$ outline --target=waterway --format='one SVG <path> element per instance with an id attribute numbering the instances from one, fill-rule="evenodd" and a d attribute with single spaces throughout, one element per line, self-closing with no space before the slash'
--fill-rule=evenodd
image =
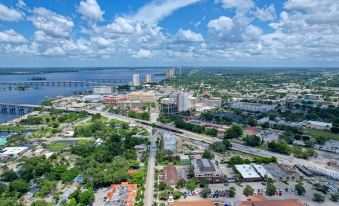
<path id="1" fill-rule="evenodd" d="M 165 69 L 161 68 L 137 68 L 133 69 L 123 68 L 111 68 L 113 69 L 95 70 L 83 70 L 76 72 L 69 72 L 51 73 L 39 74 L 17 75 L 0 75 L 0 81 L 25 81 L 29 80 L 33 77 L 39 77 L 46 78 L 46 80 L 55 80 L 53 81 L 61 80 L 65 80 L 82 81 L 92 79 L 116 79 L 127 80 L 132 81 L 132 75 L 137 72 L 140 76 L 140 83 L 145 79 L 146 74 L 152 74 L 153 81 L 157 81 L 165 78 L 161 74 L 165 74 Z M 32 104 L 39 104 L 46 98 L 53 98 L 59 96 L 68 96 L 72 95 L 76 92 L 90 90 L 91 88 L 84 86 L 85 87 L 75 86 L 71 87 L 67 86 L 66 87 L 60 86 L 47 86 L 32 88 L 25 90 L 15 90 L 13 85 L 11 90 L 9 90 L 9 86 L 4 86 L 0 85 L 0 103 Z M 0 113 L 0 123 L 6 122 L 15 118 L 19 116 L 16 114 L 6 114 Z"/>

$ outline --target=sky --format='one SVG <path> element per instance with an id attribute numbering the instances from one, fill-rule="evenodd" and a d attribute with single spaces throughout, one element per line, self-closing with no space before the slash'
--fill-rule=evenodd
<path id="1" fill-rule="evenodd" d="M 81 67 L 98 66 L 155 66 L 204 66 L 287 67 L 305 66 L 334 67 L 339 64 L 339 0 L 0 0 L 0 67 L 50 67 L 77 66 Z"/>

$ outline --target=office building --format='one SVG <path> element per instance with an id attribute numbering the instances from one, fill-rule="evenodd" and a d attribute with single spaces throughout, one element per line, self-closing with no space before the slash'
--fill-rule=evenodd
<path id="1" fill-rule="evenodd" d="M 145 81 L 145 83 L 149 83 L 152 82 L 152 75 L 150 74 L 146 74 Z"/>
<path id="2" fill-rule="evenodd" d="M 275 108 L 275 105 L 271 105 L 255 103 L 241 102 L 233 102 L 235 103 L 231 103 L 230 107 L 233 109 L 238 109 L 246 111 L 255 112 L 267 113 Z"/>
<path id="3" fill-rule="evenodd" d="M 155 103 L 156 101 L 154 92 L 150 91 L 146 91 L 148 92 L 133 92 L 129 93 L 127 99 L 132 101 L 136 100 L 140 100 L 143 103 Z"/>
<path id="4" fill-rule="evenodd" d="M 93 90 L 93 94 L 103 95 L 106 94 L 111 94 L 115 92 L 115 87 L 109 86 L 95 86 L 91 89 Z"/>
<path id="5" fill-rule="evenodd" d="M 173 78 L 175 75 L 175 70 L 170 68 L 166 70 L 166 78 Z"/>
<path id="6" fill-rule="evenodd" d="M 223 182 L 223 175 L 221 170 L 216 164 L 214 160 L 206 159 L 194 159 L 192 160 L 192 164 L 194 167 L 194 174 L 195 178 L 200 179 L 205 179 L 210 182 L 213 183 L 218 183 Z"/>
<path id="7" fill-rule="evenodd" d="M 160 113 L 163 115 L 173 115 L 177 114 L 178 110 L 177 109 L 177 105 L 169 98 L 163 98 L 165 99 L 161 99 L 160 104 Z"/>
<path id="8" fill-rule="evenodd" d="M 171 100 L 177 105 L 177 109 L 179 113 L 180 112 L 189 110 L 189 100 L 188 93 L 184 92 L 180 92 L 170 95 Z"/>
<path id="9" fill-rule="evenodd" d="M 134 75 L 133 73 L 133 78 L 132 85 L 135 86 L 139 86 L 140 84 L 140 78 L 139 74 L 135 73 Z"/>

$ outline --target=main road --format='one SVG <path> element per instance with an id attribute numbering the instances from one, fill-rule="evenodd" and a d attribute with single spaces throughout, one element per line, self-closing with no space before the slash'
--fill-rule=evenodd
<path id="1" fill-rule="evenodd" d="M 151 206 L 153 203 L 154 182 L 154 172 L 155 168 L 156 154 L 157 150 L 156 141 L 158 133 L 156 132 L 150 136 L 150 143 L 151 141 L 150 149 L 148 165 L 146 182 L 145 186 L 144 205 L 147 206 Z"/>

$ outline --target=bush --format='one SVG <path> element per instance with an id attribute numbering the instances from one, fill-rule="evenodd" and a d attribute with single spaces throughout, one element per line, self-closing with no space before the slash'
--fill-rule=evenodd
<path id="1" fill-rule="evenodd" d="M 254 191 L 254 190 L 250 185 L 246 185 L 243 191 L 243 194 L 246 196 L 252 195 Z"/>

